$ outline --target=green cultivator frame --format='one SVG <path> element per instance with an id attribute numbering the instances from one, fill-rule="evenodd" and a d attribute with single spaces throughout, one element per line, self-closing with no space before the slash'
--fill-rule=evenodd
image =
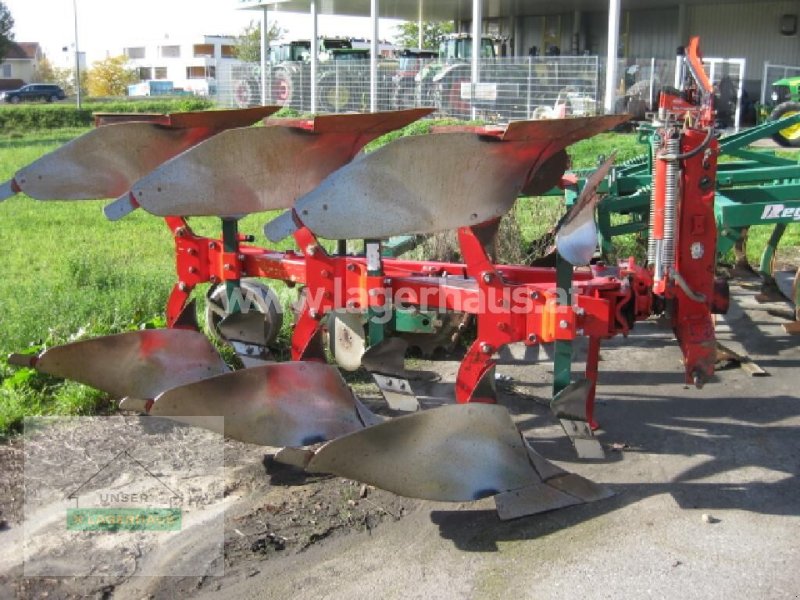
<path id="1" fill-rule="evenodd" d="M 795 158 L 787 158 L 768 148 L 754 150 L 751 145 L 762 140 L 769 140 L 776 132 L 800 123 L 800 113 L 719 139 L 720 157 L 715 184 L 714 212 L 718 231 L 717 252 L 721 255 L 733 249 L 740 267 L 744 265 L 748 228 L 755 225 L 773 225 L 774 229 L 761 257 L 759 271 L 767 286 L 774 286 L 774 261 L 777 247 L 788 226 L 800 222 L 800 162 Z M 653 169 L 653 148 L 657 141 L 657 133 L 645 125 L 640 131 L 640 141 L 648 145 L 648 152 L 616 167 L 599 187 L 599 191 L 608 194 L 596 211 L 601 250 L 605 254 L 613 253 L 615 237 L 632 233 L 647 236 L 650 222 Z M 576 191 L 583 188 L 582 173 L 578 173 L 580 182 L 569 192 L 568 201 L 578 196 Z M 792 299 L 796 306 L 800 303 L 800 290 L 795 279 Z"/>

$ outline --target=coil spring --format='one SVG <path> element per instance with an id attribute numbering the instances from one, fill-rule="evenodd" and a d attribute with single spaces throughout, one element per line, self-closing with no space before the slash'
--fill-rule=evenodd
<path id="1" fill-rule="evenodd" d="M 677 160 L 668 160 L 666 170 L 664 220 L 664 230 L 663 263 L 666 270 L 671 269 L 675 264 L 674 248 L 676 217 L 676 210 L 678 191 L 678 182 L 679 166 Z M 666 152 L 668 156 L 676 156 L 680 151 L 679 138 L 669 138 L 666 143 Z"/>

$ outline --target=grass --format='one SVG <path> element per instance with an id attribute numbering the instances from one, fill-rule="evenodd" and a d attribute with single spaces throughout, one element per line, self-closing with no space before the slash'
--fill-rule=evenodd
<path id="1" fill-rule="evenodd" d="M 117 223 L 107 222 L 102 213 L 103 202 L 37 202 L 21 195 L 0 204 L 0 238 L 6 282 L 0 289 L 0 356 L 28 349 L 32 351 L 78 338 L 162 325 L 165 301 L 175 280 L 172 237 L 162 220 L 139 210 Z M 26 369 L 12 369 L 0 358 L 0 436 L 17 430 L 25 414 L 93 414 L 113 408 L 103 394 L 77 384 L 53 379 Z M 87 130 L 64 129 L 18 134 L 0 134 L 0 182 L 10 178 L 15 171 Z M 575 144 L 569 150 L 574 169 L 595 166 L 599 155 L 607 155 L 616 148 L 618 162 L 639 154 L 642 149 L 634 134 L 603 134 Z M 563 213 L 563 200 L 554 197 L 524 199 L 517 203 L 514 214 L 525 243 L 545 234 Z M 254 233 L 259 244 L 263 243 L 260 230 L 271 216 L 262 214 L 245 218 L 241 223 L 242 233 Z M 219 236 L 217 219 L 192 219 L 191 224 L 199 234 Z M 296 291 L 279 284 L 273 286 L 284 306 L 295 298 Z M 756 249 L 768 237 L 753 227 L 751 249 Z M 784 243 L 800 245 L 800 232 L 792 227 Z M 404 134 L 424 133 L 429 125 L 412 125 Z M 288 318 L 280 339 L 285 343 L 291 331 Z M 201 305 L 206 288 L 201 286 L 195 293 Z M 283 247 L 292 246 L 289 239 Z"/>

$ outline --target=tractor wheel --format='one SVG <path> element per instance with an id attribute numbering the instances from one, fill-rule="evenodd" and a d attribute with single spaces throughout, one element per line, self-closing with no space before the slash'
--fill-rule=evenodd
<path id="1" fill-rule="evenodd" d="M 356 106 L 357 100 L 357 95 L 354 82 L 343 76 L 339 77 L 338 85 L 334 73 L 326 73 L 320 80 L 318 85 L 320 102 L 321 107 L 324 111 L 337 113 L 352 110 Z"/>
<path id="2" fill-rule="evenodd" d="M 800 147 L 800 123 L 777 131 L 772 137 L 780 145 L 786 147 Z M 773 121 L 800 113 L 800 102 L 786 102 L 777 106 L 770 115 L 768 120 Z"/>
<path id="3" fill-rule="evenodd" d="M 294 98 L 294 84 L 290 75 L 284 71 L 278 71 L 274 76 L 272 82 L 272 98 L 275 103 L 282 106 L 291 106 Z"/>
<path id="4" fill-rule="evenodd" d="M 254 279 L 242 279 L 240 283 L 244 304 L 243 309 L 256 310 L 264 316 L 264 338 L 268 344 L 273 343 L 281 329 L 283 318 L 282 308 L 277 297 L 271 288 Z M 219 322 L 229 314 L 227 308 L 228 302 L 225 285 L 221 284 L 210 289 L 207 298 L 205 313 L 206 326 L 210 337 L 219 342 L 225 341 L 219 330 Z"/>
<path id="5" fill-rule="evenodd" d="M 254 80 L 248 79 L 245 79 L 235 82 L 233 94 L 235 103 L 238 108 L 247 108 L 260 104 L 260 91 L 258 86 Z"/>

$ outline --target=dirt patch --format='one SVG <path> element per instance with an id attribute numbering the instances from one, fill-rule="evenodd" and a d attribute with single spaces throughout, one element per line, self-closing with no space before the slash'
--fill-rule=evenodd
<path id="1" fill-rule="evenodd" d="M 224 442 L 224 485 L 216 501 L 218 511 L 225 511 L 221 559 L 210 559 L 214 532 L 205 536 L 203 523 L 184 523 L 183 531 L 163 543 L 168 547 L 153 547 L 141 539 L 121 542 L 117 538 L 114 562 L 133 566 L 126 569 L 99 567 L 93 577 L 25 577 L 22 564 L 24 483 L 22 438 L 15 438 L 0 447 L 0 545 L 8 549 L 0 557 L 0 598 L 163 598 L 186 597 L 202 591 L 221 589 L 228 582 L 257 575 L 267 561 L 286 560 L 312 547 L 354 532 L 371 532 L 383 523 L 399 520 L 416 506 L 414 501 L 339 477 L 311 475 L 271 460 L 274 450 L 228 440 Z M 159 577 L 137 576 L 159 561 L 170 561 L 203 564 L 219 576 L 193 576 Z M 45 524 L 53 534 L 49 542 L 38 542 L 37 551 L 52 551 L 60 561 L 68 560 L 57 550 L 64 545 L 62 515 Z M 99 432 L 78 429 L 70 432 L 68 445 L 86 450 L 90 456 L 96 455 Z M 50 454 L 44 461 L 59 470 L 63 465 L 63 449 L 54 443 Z M 175 455 L 189 461 L 197 449 L 175 447 Z M 119 436 L 109 434 L 105 443 L 109 452 L 119 447 Z M 86 555 L 103 540 L 83 540 Z M 62 509 L 63 498 L 53 498 L 53 512 Z M 91 472 L 92 468 L 80 465 L 78 479 Z"/>

